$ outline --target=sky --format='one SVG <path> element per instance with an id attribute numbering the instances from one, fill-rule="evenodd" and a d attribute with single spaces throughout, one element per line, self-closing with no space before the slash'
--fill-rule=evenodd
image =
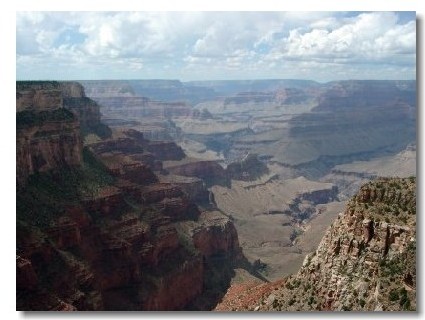
<path id="1" fill-rule="evenodd" d="M 263 12 L 165 12 L 40 12 L 18 12 L 16 14 L 16 75 L 18 80 L 152 79 L 206 80 L 257 79 L 309 79 L 321 82 L 349 79 L 416 79 L 416 12 L 297 12 Z"/>

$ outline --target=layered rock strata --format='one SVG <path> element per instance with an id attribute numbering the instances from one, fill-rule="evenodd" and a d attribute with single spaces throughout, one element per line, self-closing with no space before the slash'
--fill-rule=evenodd
<path id="1" fill-rule="evenodd" d="M 74 115 L 63 107 L 62 91 L 60 89 L 60 84 L 56 82 L 17 82 L 16 88 L 17 104 L 17 112 L 16 117 L 17 121 L 16 144 L 17 180 L 18 187 L 23 185 L 31 174 L 57 169 L 64 166 L 80 166 L 82 159 L 81 155 L 82 149 L 82 140 L 80 136 L 80 124 Z"/>
<path id="2" fill-rule="evenodd" d="M 23 183 L 17 194 L 17 310 L 182 310 L 208 291 L 206 284 L 211 272 L 209 265 L 213 256 L 222 255 L 222 264 L 239 259 L 241 252 L 235 228 L 228 218 L 217 212 L 200 211 L 194 201 L 206 201 L 205 187 L 201 179 L 180 177 L 179 184 L 159 180 L 152 170 L 160 161 L 155 155 L 161 158 L 178 158 L 182 156 L 180 149 L 171 145 L 151 144 L 137 132 L 93 144 L 83 149 L 79 133 L 79 123 L 75 116 L 60 105 L 65 97 L 84 98 L 81 86 L 73 83 L 25 83 L 16 86 L 26 92 L 17 98 L 20 111 L 38 115 L 36 119 L 24 117 L 22 122 L 18 122 L 17 157 L 17 179 Z M 69 133 L 68 126 L 74 128 L 75 139 L 66 138 L 67 144 L 55 143 Z M 23 141 L 25 137 L 30 147 L 27 158 L 23 156 L 26 145 Z M 70 119 L 57 118 L 57 109 Z M 182 228 L 187 224 L 194 228 Z"/>
<path id="3" fill-rule="evenodd" d="M 416 178 L 390 178 L 388 179 L 378 179 L 363 186 L 358 193 L 348 204 L 346 209 L 329 228 L 315 252 L 307 256 L 299 272 L 284 279 L 284 282 L 272 291 L 264 292 L 258 302 L 238 309 L 259 310 L 303 311 L 314 310 L 365 311 L 405 311 L 416 310 Z"/>

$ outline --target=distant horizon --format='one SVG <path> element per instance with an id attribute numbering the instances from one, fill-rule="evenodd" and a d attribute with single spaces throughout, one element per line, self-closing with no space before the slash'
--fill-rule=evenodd
<path id="1" fill-rule="evenodd" d="M 118 78 L 114 79 L 16 79 L 17 82 L 21 81 L 42 82 L 55 81 L 59 82 L 64 81 L 76 81 L 74 82 L 83 81 L 177 81 L 182 83 L 199 82 L 226 82 L 249 81 L 308 81 L 315 82 L 320 84 L 324 84 L 332 82 L 362 81 L 415 81 L 418 79 L 364 79 L 358 78 L 354 79 L 340 79 L 325 81 L 318 81 L 313 79 L 301 78 L 262 78 L 254 79 L 250 78 L 242 79 L 214 79 L 192 80 L 185 80 L 169 78 Z"/>

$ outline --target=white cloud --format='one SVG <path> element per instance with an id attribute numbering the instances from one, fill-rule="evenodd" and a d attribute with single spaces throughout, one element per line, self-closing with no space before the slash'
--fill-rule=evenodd
<path id="1" fill-rule="evenodd" d="M 404 53 L 414 55 L 416 46 L 415 37 L 416 37 L 415 22 L 412 21 L 404 25 L 398 25 L 396 14 L 388 12 L 382 13 L 365 13 L 353 18 L 341 19 L 341 23 L 337 24 L 331 23 L 327 23 L 329 19 L 311 24 L 316 27 L 308 31 L 304 31 L 299 28 L 291 30 L 289 36 L 277 43 L 268 59 L 276 59 L 289 58 L 298 59 L 315 58 L 319 60 L 328 59 L 335 59 L 342 58 L 354 61 L 359 60 L 375 62 L 380 59 L 386 59 L 400 53 Z M 328 27 L 332 25 L 337 27 L 330 30 L 324 27 L 326 25 Z"/>
<path id="2" fill-rule="evenodd" d="M 198 77 L 241 78 L 303 77 L 319 80 L 330 80 L 336 75 L 325 66 L 332 66 L 334 70 L 341 68 L 341 77 L 345 68 L 347 77 L 364 74 L 366 68 L 378 78 L 390 72 L 387 66 L 400 70 L 393 78 L 401 75 L 412 78 L 415 74 L 416 27 L 413 13 L 410 21 L 399 23 L 397 14 L 389 12 L 353 13 L 329 12 L 81 12 L 31 12 L 17 14 L 17 77 L 28 77 L 28 71 L 45 76 L 51 72 L 50 79 L 55 77 L 55 71 L 70 67 L 82 74 L 78 78 L 99 77 L 142 78 L 151 77 L 156 78 L 160 77 L 193 79 Z"/>

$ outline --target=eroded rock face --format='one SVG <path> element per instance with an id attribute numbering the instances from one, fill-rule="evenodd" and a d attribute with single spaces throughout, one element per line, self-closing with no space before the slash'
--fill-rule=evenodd
<path id="1" fill-rule="evenodd" d="M 277 105 L 284 104 L 299 103 L 304 101 L 308 99 L 309 95 L 305 91 L 295 88 L 282 88 L 272 92 L 251 92 L 241 92 L 234 96 L 226 98 L 224 101 L 224 105 L 230 105 L 264 103 L 273 103 Z"/>
<path id="2" fill-rule="evenodd" d="M 186 157 L 181 147 L 177 146 L 175 142 L 151 142 L 146 146 L 146 150 L 152 153 L 157 159 L 162 160 L 180 160 Z"/>
<path id="3" fill-rule="evenodd" d="M 203 287 L 203 280 L 204 272 L 202 259 L 195 257 L 164 276 L 165 277 L 160 278 L 158 285 L 153 292 L 150 293 L 146 301 L 144 302 L 143 309 L 149 311 L 165 310 L 164 311 L 180 310 L 202 293 Z"/>
<path id="4" fill-rule="evenodd" d="M 227 166 L 226 171 L 229 177 L 233 179 L 247 181 L 254 180 L 263 175 L 268 173 L 268 169 L 266 165 L 260 161 L 258 159 L 257 155 L 252 154 L 248 154 L 247 156 L 240 161 L 232 163 Z"/>
<path id="5" fill-rule="evenodd" d="M 196 177 L 200 178 L 207 183 L 207 185 L 219 184 L 220 185 L 227 184 L 229 180 L 228 179 L 226 172 L 217 162 L 213 161 L 198 161 L 166 168 L 170 173 L 183 176 Z"/>
<path id="6" fill-rule="evenodd" d="M 290 120 L 289 138 L 296 142 L 282 149 L 281 162 L 294 166 L 306 172 L 311 169 L 329 166 L 331 167 L 335 164 L 351 162 L 350 157 L 361 159 L 362 157 L 367 159 L 383 150 L 399 152 L 415 139 L 416 133 L 415 120 L 416 114 L 415 81 L 337 81 L 328 84 L 326 90 L 318 96 L 318 105 L 313 108 L 311 112 L 298 115 Z M 295 150 L 300 144 L 307 146 L 305 150 L 297 154 Z M 398 135 L 392 135 L 396 131 Z"/>
<path id="7" fill-rule="evenodd" d="M 60 86 L 58 82 L 30 81 L 21 81 L 16 83 L 16 108 L 17 112 L 28 110 L 45 111 L 54 110 L 62 107 L 62 92 Z"/>
<path id="8" fill-rule="evenodd" d="M 63 98 L 63 106 L 75 114 L 79 120 L 83 135 L 91 134 L 95 134 L 102 138 L 111 137 L 111 130 L 100 121 L 101 117 L 100 108 L 96 102 L 85 95 L 84 88 L 79 82 L 60 82 L 60 86 Z"/>
<path id="9" fill-rule="evenodd" d="M 200 217 L 199 221 L 201 225 L 193 230 L 193 235 L 192 236 L 195 247 L 206 257 L 219 256 L 235 258 L 241 254 L 241 248 L 240 248 L 236 230 L 232 222 L 228 218 L 217 212 L 203 212 Z"/>
<path id="10" fill-rule="evenodd" d="M 76 82 L 68 81 L 63 81 L 65 82 L 60 82 L 60 87 L 64 98 L 82 98 L 86 97 L 85 93 L 84 88 L 80 83 Z"/>
<path id="11" fill-rule="evenodd" d="M 194 200 L 211 204 L 204 182 L 198 178 L 180 177 L 177 183 L 159 181 L 153 170 L 162 171 L 162 160 L 180 160 L 186 156 L 175 143 L 151 142 L 145 139 L 142 133 L 132 130 L 91 145 L 83 150 L 80 135 L 80 123 L 85 126 L 98 122 L 100 118 L 97 105 L 85 96 L 82 86 L 73 82 L 59 83 L 24 83 L 17 85 L 22 93 L 17 96 L 18 108 L 26 109 L 17 113 L 17 179 L 22 185 L 18 192 L 25 205 L 19 207 L 17 251 L 17 309 L 22 310 L 181 310 L 204 293 L 205 277 L 209 274 L 204 265 L 209 258 L 215 255 L 222 255 L 226 261 L 234 258 L 240 251 L 236 231 L 231 221 L 224 217 L 199 219 L 200 212 Z M 193 234 L 179 224 L 197 225 Z M 28 175 L 39 172 L 42 184 L 36 179 L 28 180 Z M 63 190 L 50 196 L 53 188 Z M 73 113 L 62 107 L 62 98 L 66 105 Z"/>
<path id="12" fill-rule="evenodd" d="M 215 204 L 213 194 L 207 189 L 205 184 L 202 179 L 195 177 L 178 176 L 169 174 L 168 175 L 164 175 L 160 177 L 161 182 L 171 183 L 179 187 L 191 201 L 200 204 Z"/>
<path id="13" fill-rule="evenodd" d="M 19 186 L 24 185 L 29 175 L 38 172 L 44 172 L 57 169 L 63 166 L 80 166 L 82 159 L 81 155 L 82 149 L 82 141 L 80 135 L 80 127 L 79 123 L 71 113 L 63 108 L 62 101 L 62 93 L 59 89 L 59 84 L 55 82 L 50 83 L 36 82 L 17 82 L 17 127 L 16 140 L 17 182 Z"/>
<path id="14" fill-rule="evenodd" d="M 365 185 L 349 203 L 346 209 L 329 228 L 316 251 L 305 258 L 303 265 L 298 273 L 286 279 L 286 284 L 270 299 L 264 298 L 264 306 L 259 302 L 259 309 L 278 310 L 416 310 L 416 230 L 415 225 L 416 181 L 413 177 L 408 179 L 380 179 Z"/>
<path id="15" fill-rule="evenodd" d="M 136 119 L 142 117 L 147 117 L 165 119 L 172 117 L 190 117 L 191 113 L 191 108 L 187 104 L 179 102 L 167 102 L 155 101 L 145 97 L 135 96 L 127 97 L 129 96 L 120 96 L 106 97 L 92 96 L 93 99 L 102 106 L 102 112 L 107 116 L 113 118 L 118 116 L 129 119 Z"/>
<path id="16" fill-rule="evenodd" d="M 17 176 L 23 183 L 20 196 L 28 202 L 46 205 L 49 216 L 44 218 L 46 207 L 38 213 L 37 208 L 20 207 L 17 247 L 17 309 L 25 310 L 180 310 L 204 293 L 204 285 L 207 274 L 204 267 L 204 260 L 215 254 L 222 254 L 230 260 L 239 247 L 236 233 L 231 221 L 213 220 L 197 223 L 200 212 L 193 200 L 205 199 L 206 188 L 203 182 L 196 178 L 180 179 L 180 185 L 167 182 L 160 182 L 150 168 L 158 164 L 153 154 L 144 150 L 151 143 L 135 132 L 128 138 L 109 139 L 84 150 L 84 158 L 79 137 L 74 139 L 68 138 L 67 134 L 78 134 L 78 122 L 70 112 L 66 111 L 65 116 L 70 116 L 70 121 L 61 120 L 62 114 L 44 114 L 40 121 L 26 123 L 18 129 L 17 148 Z M 43 203 L 49 190 L 45 185 L 24 185 L 30 172 L 53 171 L 44 177 L 46 184 L 57 186 L 61 179 L 61 170 L 67 170 L 73 180 L 61 182 L 75 184 L 75 188 L 65 188 L 66 197 L 59 192 L 59 203 Z M 177 224 L 193 223 L 200 227 L 196 237 L 199 249 L 195 247 L 192 233 L 182 231 Z M 77 84 L 67 84 L 65 95 L 79 99 L 85 94 Z M 74 164 L 83 165 L 77 171 L 67 159 L 73 159 L 74 153 L 79 161 Z M 166 154 L 168 148 L 152 146 L 164 153 L 163 157 L 174 157 L 175 150 L 171 150 L 172 156 Z M 83 180 L 81 174 L 87 172 L 91 177 Z M 42 195 L 44 200 L 28 199 L 33 197 Z M 26 194 L 26 188 L 31 188 L 31 192 Z M 40 138 L 40 132 L 46 133 Z"/>

